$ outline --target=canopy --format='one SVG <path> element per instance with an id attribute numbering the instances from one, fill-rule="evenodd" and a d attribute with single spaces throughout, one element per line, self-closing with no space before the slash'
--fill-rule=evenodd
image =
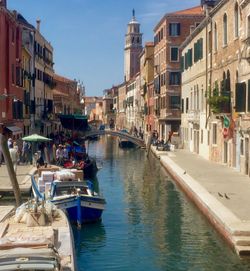
<path id="1" fill-rule="evenodd" d="M 74 114 L 72 115 L 59 115 L 60 120 L 62 125 L 65 129 L 68 129 L 74 131 L 85 131 L 89 129 L 87 116 L 83 115 Z"/>
<path id="2" fill-rule="evenodd" d="M 51 141 L 51 139 L 41 136 L 37 134 L 33 134 L 29 136 L 27 136 L 22 138 L 23 141 L 36 142 L 44 142 Z"/>

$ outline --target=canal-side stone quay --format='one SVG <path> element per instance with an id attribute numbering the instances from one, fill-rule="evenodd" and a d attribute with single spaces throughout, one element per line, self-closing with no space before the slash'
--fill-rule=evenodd
<path id="1" fill-rule="evenodd" d="M 154 154 L 159 158 L 162 165 L 189 197 L 209 220 L 212 224 L 236 251 L 240 255 L 250 255 L 250 211 L 249 213 L 250 199 L 249 195 L 250 187 L 250 182 L 248 177 L 232 169 L 222 165 L 208 161 L 193 153 L 183 150 L 177 150 L 173 152 L 168 152 L 158 151 L 152 145 L 151 149 Z"/>
<path id="2" fill-rule="evenodd" d="M 32 165 L 23 165 L 23 164 L 17 166 L 17 170 L 16 175 L 21 194 L 26 196 L 30 195 L 31 187 L 31 175 L 33 175 L 37 170 L 37 168 Z M 3 196 L 8 195 L 13 196 L 13 190 L 9 175 L 5 164 L 2 164 L 0 168 L 0 195 Z"/>

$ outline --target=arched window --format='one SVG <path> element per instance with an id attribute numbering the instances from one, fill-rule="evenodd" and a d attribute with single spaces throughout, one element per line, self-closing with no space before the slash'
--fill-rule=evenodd
<path id="1" fill-rule="evenodd" d="M 238 3 L 236 3 L 234 9 L 234 29 L 236 39 L 238 36 L 239 38 L 239 10 Z"/>
<path id="2" fill-rule="evenodd" d="M 217 32 L 217 25 L 215 22 L 214 27 L 214 50 L 217 51 L 218 47 Z"/>
<path id="3" fill-rule="evenodd" d="M 223 45 L 227 45 L 228 40 L 227 25 L 227 17 L 226 12 L 223 17 Z"/>

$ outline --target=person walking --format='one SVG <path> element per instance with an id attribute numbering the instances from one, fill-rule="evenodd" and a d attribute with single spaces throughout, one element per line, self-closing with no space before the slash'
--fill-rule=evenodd
<path id="1" fill-rule="evenodd" d="M 12 145 L 13 146 L 10 146 L 9 150 L 11 159 L 12 161 L 15 173 L 17 172 L 18 155 L 18 149 Z"/>

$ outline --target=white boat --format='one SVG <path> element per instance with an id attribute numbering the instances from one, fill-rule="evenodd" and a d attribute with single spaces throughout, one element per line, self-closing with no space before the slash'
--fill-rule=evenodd
<path id="1" fill-rule="evenodd" d="M 33 200 L 24 204 L 17 209 L 15 214 L 11 214 L 0 223 L 0 269 L 5 271 L 10 270 L 41 270 L 60 271 L 64 270 L 73 271 L 77 269 L 75 264 L 74 243 L 71 227 L 65 214 L 51 203 L 41 204 Z"/>

